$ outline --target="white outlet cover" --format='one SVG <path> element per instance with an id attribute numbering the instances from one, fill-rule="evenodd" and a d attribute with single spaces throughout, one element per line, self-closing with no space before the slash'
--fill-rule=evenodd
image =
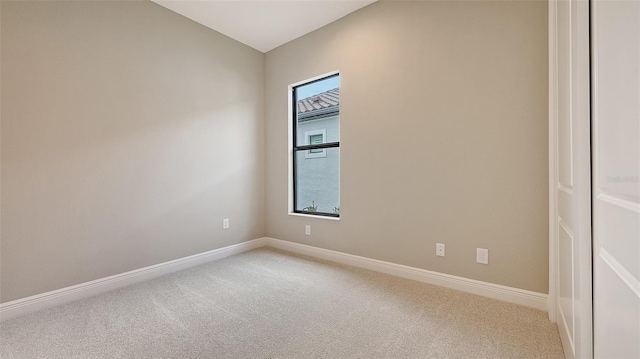
<path id="1" fill-rule="evenodd" d="M 229 227 L 229 219 L 223 219 L 223 229 L 228 229 Z"/>
<path id="2" fill-rule="evenodd" d="M 311 227 L 310 225 L 306 225 L 305 228 L 305 234 L 307 235 L 311 235 Z"/>
<path id="3" fill-rule="evenodd" d="M 486 264 L 488 264 L 489 258 L 488 249 L 478 248 L 477 249 L 477 263 Z"/>
<path id="4" fill-rule="evenodd" d="M 439 243 L 437 243 L 436 246 L 436 256 L 440 256 L 444 257 L 445 255 L 445 244 Z"/>

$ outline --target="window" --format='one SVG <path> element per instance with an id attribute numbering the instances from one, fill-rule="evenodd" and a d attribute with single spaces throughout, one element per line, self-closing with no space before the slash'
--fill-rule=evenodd
<path id="1" fill-rule="evenodd" d="M 306 131 L 305 130 L 304 135 L 307 140 L 306 143 L 308 145 L 319 145 L 324 143 L 324 139 L 326 136 L 326 128 L 321 128 L 323 129 Z M 326 157 L 326 149 L 320 148 L 316 148 L 312 149 L 308 149 L 307 154 L 306 153 L 305 158 L 321 158 Z M 304 125 L 299 126 L 303 127 Z"/>
<path id="2" fill-rule="evenodd" d="M 309 144 L 312 145 L 322 144 L 323 142 L 323 135 L 321 134 L 317 134 L 309 136 Z M 309 150 L 309 153 L 321 153 L 324 151 L 321 149 L 313 149 Z"/>
<path id="3" fill-rule="evenodd" d="M 340 145 L 340 121 L 339 108 L 340 104 L 339 87 L 339 74 L 335 74 L 318 79 L 291 86 L 292 94 L 292 125 L 291 134 L 292 140 L 292 202 L 292 212 L 296 213 L 334 217 L 340 217 L 340 187 L 339 183 Z"/>

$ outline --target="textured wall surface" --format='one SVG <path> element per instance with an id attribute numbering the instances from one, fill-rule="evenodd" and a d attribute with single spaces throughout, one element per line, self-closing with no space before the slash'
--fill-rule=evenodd
<path id="1" fill-rule="evenodd" d="M 2 139 L 1 302 L 5 302 L 264 236 L 263 54 L 150 2 L 113 2 L 2 2 Z M 231 229 L 221 231 L 222 217 L 231 219 Z"/>
<path id="2" fill-rule="evenodd" d="M 265 70 L 266 116 L 266 210 L 267 236 L 542 293 L 548 293 L 548 227 L 547 4 L 542 1 L 395 1 L 374 3 L 316 31 L 267 53 Z M 287 86 L 337 69 L 341 76 L 340 221 L 288 216 Z M 475 264 L 476 247 L 489 249 L 490 265 Z M 445 259 L 434 255 L 437 241 L 448 245 Z M 312 236 L 304 236 L 304 224 L 312 224 Z"/>
<path id="3" fill-rule="evenodd" d="M 384 1 L 369 6 L 264 55 L 150 2 L 1 2 L 1 158 L 1 302 L 5 302 L 267 235 L 282 239 L 543 293 L 548 292 L 547 9 L 545 1 L 482 2 Z M 288 216 L 288 85 L 335 70 L 341 73 L 340 221 Z M 475 263 L 475 247 L 489 248 L 490 265 Z M 447 243 L 447 257 L 435 257 L 435 242 Z M 221 218 L 231 218 L 231 229 L 222 232 Z M 312 236 L 304 236 L 304 224 L 312 224 Z"/>

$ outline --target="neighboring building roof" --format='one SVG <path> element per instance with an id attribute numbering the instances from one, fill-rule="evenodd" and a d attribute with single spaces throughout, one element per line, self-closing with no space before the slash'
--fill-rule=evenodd
<path id="1" fill-rule="evenodd" d="M 339 92 L 339 88 L 334 88 L 334 89 L 312 96 L 297 101 L 297 108 L 298 120 L 301 121 L 310 120 L 334 115 L 339 113 L 339 105 L 340 101 Z"/>

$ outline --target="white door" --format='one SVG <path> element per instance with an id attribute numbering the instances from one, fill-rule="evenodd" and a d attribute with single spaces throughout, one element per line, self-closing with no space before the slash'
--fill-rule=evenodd
<path id="1" fill-rule="evenodd" d="M 592 274 L 591 209 L 590 137 L 590 82 L 589 47 L 589 3 L 583 0 L 560 0 L 549 2 L 550 22 L 550 165 L 550 232 L 550 276 L 551 319 L 557 322 L 566 358 L 589 358 L 593 355 L 592 346 Z"/>
<path id="2" fill-rule="evenodd" d="M 593 111 L 592 117 L 593 171 L 594 307 L 594 354 L 596 358 L 640 358 L 640 1 L 599 1 L 592 1 L 592 17 Z"/>

